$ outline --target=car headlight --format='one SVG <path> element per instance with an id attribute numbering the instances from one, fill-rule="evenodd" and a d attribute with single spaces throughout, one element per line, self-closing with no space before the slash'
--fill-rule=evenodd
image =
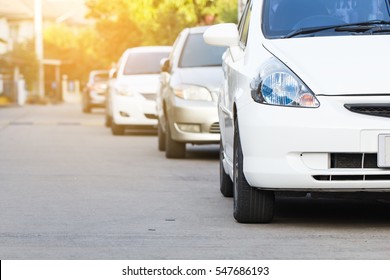
<path id="1" fill-rule="evenodd" d="M 191 85 L 183 85 L 176 87 L 174 90 L 175 95 L 180 98 L 187 100 L 200 101 L 212 101 L 211 93 L 210 92 L 207 88 L 199 86 Z"/>
<path id="2" fill-rule="evenodd" d="M 296 107 L 317 108 L 321 105 L 312 91 L 289 69 L 276 58 L 271 58 L 262 66 L 259 75 L 251 82 L 251 89 L 252 97 L 256 102 L 265 104 L 274 105 Z"/>
<path id="3" fill-rule="evenodd" d="M 127 87 L 120 87 L 116 88 L 116 93 L 121 96 L 125 96 L 130 97 L 134 96 L 134 92 L 131 88 Z"/>

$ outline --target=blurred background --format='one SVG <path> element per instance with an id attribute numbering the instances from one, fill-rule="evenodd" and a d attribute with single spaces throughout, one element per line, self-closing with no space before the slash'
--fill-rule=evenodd
<path id="1" fill-rule="evenodd" d="M 88 79 L 88 73 L 95 69 L 110 69 L 116 62 L 123 51 L 130 47 L 152 45 L 172 45 L 176 37 L 183 28 L 225 22 L 236 22 L 244 0 L 83 0 L 0 0 L 0 103 L 13 102 L 23 105 L 27 102 L 32 103 L 60 102 L 72 94 L 78 94 Z"/>

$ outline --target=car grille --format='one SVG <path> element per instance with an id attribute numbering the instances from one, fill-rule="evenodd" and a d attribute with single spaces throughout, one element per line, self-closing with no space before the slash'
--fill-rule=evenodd
<path id="1" fill-rule="evenodd" d="M 363 114 L 390 118 L 390 104 L 345 104 L 344 107 L 353 112 Z"/>
<path id="2" fill-rule="evenodd" d="M 314 179 L 318 181 L 390 181 L 390 175 L 317 175 L 312 177 L 314 178 Z"/>
<path id="3" fill-rule="evenodd" d="M 379 168 L 377 165 L 377 154 L 351 153 L 332 153 L 331 156 L 331 164 L 330 168 L 347 168 L 352 169 L 356 168 L 360 169 L 365 168 Z"/>
<path id="4" fill-rule="evenodd" d="M 377 154 L 370 153 L 332 153 L 331 156 L 330 168 L 333 169 L 368 169 L 379 168 L 377 165 Z M 366 175 L 358 174 L 350 175 L 316 175 L 312 177 L 318 181 L 390 181 L 390 175 L 384 174 L 372 174 Z"/>
<path id="5" fill-rule="evenodd" d="M 148 100 L 152 100 L 155 101 L 157 96 L 157 94 L 155 93 L 141 93 L 144 98 Z"/>
<path id="6" fill-rule="evenodd" d="M 211 133 L 220 133 L 220 129 L 219 122 L 216 122 L 212 124 L 209 131 Z"/>

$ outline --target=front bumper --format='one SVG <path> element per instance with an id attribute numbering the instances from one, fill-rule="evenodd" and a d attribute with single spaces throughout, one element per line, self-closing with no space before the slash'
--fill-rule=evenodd
<path id="1" fill-rule="evenodd" d="M 104 107 L 106 98 L 105 96 L 105 92 L 103 91 L 95 91 L 93 90 L 89 92 L 89 96 L 90 104 L 96 106 Z"/>
<path id="2" fill-rule="evenodd" d="M 174 104 L 169 109 L 169 124 L 170 126 L 172 139 L 179 142 L 198 144 L 216 144 L 220 142 L 220 131 L 219 127 L 217 106 L 215 102 L 199 101 L 189 101 L 174 97 Z M 181 129 L 182 125 L 198 126 L 198 132 L 192 132 Z"/>
<path id="3" fill-rule="evenodd" d="M 315 109 L 293 108 L 263 105 L 253 102 L 248 102 L 238 110 L 238 117 L 240 134 L 244 159 L 244 173 L 249 185 L 264 189 L 287 190 L 326 191 L 390 191 L 390 169 L 378 168 L 366 168 L 362 166 L 358 168 L 334 168 L 331 161 L 332 154 L 378 154 L 378 134 L 390 134 L 390 122 L 388 118 L 358 114 L 348 110 L 343 106 L 348 103 L 390 103 L 390 97 L 367 96 L 363 97 L 332 97 L 318 96 L 321 106 Z"/>
<path id="4" fill-rule="evenodd" d="M 156 102 L 153 100 L 147 100 L 139 95 L 135 95 L 131 97 L 127 96 L 123 96 L 115 95 L 112 100 L 112 111 L 113 121 L 118 125 L 137 126 L 149 126 L 156 127 L 157 125 Z"/>

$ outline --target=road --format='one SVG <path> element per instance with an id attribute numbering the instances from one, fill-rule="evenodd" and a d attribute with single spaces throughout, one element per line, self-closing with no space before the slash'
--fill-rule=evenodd
<path id="1" fill-rule="evenodd" d="M 190 147 L 185 160 L 168 160 L 157 149 L 157 140 L 154 134 L 130 133 L 124 136 L 113 136 L 103 123 L 104 111 L 98 109 L 91 114 L 82 114 L 78 104 L 14 107 L 0 107 L 0 259 L 83 259 L 87 260 L 110 259 L 221 259 L 390 259 L 390 203 L 383 201 L 370 201 L 299 198 L 277 198 L 275 222 L 265 225 L 248 225 L 236 223 L 232 216 L 232 199 L 223 198 L 219 193 L 218 176 L 218 146 Z"/>

